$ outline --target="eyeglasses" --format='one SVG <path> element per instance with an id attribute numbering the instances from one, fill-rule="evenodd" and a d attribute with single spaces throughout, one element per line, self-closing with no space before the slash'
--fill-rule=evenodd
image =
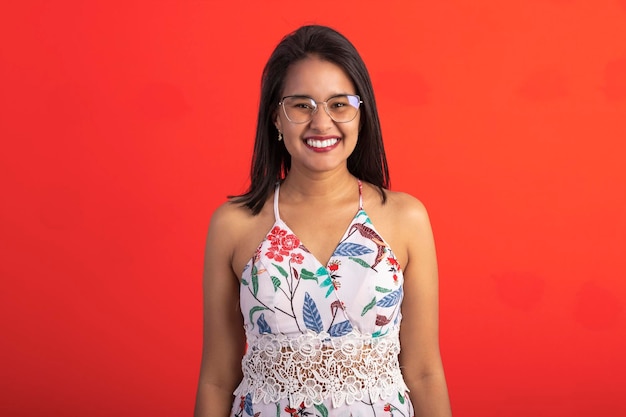
<path id="1" fill-rule="evenodd" d="M 338 95 L 330 98 L 323 102 L 317 102 L 310 97 L 294 95 L 283 97 L 279 103 L 282 107 L 285 115 L 290 122 L 298 124 L 306 123 L 312 120 L 314 115 L 323 103 L 326 112 L 333 121 L 340 123 L 346 123 L 354 120 L 359 110 L 361 102 L 359 95 Z"/>

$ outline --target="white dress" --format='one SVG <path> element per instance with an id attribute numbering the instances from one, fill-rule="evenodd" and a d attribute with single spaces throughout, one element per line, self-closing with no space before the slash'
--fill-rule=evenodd
<path id="1" fill-rule="evenodd" d="M 231 413 L 232 417 L 349 417 L 413 417 L 414 411 L 398 363 L 403 276 L 401 268 L 389 246 L 376 231 L 363 207 L 359 181 L 359 208 L 326 266 L 321 264 L 281 219 L 278 208 L 279 185 L 275 190 L 274 203 L 275 223 L 244 270 L 241 281 L 240 294 L 241 309 L 244 319 L 248 348 L 242 361 L 243 379 L 234 393 L 235 397 Z"/>

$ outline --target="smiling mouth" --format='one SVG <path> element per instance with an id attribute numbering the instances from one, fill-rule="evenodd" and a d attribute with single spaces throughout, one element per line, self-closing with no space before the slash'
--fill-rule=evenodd
<path id="1" fill-rule="evenodd" d="M 308 146 L 313 148 L 320 149 L 332 147 L 338 143 L 340 139 L 338 138 L 331 138 L 322 140 L 310 139 L 306 139 L 305 142 Z"/>

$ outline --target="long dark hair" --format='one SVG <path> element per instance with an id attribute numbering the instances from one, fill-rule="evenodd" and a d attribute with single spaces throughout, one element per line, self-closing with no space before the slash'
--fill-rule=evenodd
<path id="1" fill-rule="evenodd" d="M 291 158 L 283 143 L 277 140 L 278 132 L 272 121 L 280 99 L 288 69 L 294 63 L 312 55 L 336 64 L 345 70 L 355 86 L 356 92 L 362 100 L 359 137 L 355 149 L 348 159 L 347 166 L 351 174 L 378 187 L 383 203 L 387 200 L 384 190 L 390 187 L 389 174 L 372 84 L 366 67 L 357 50 L 348 39 L 338 32 L 328 27 L 315 25 L 301 27 L 283 38 L 271 55 L 263 71 L 261 86 L 261 93 L 254 150 L 250 176 L 251 180 L 250 186 L 244 194 L 229 197 L 233 202 L 242 204 L 250 208 L 253 214 L 258 214 L 269 196 L 274 189 L 276 182 L 285 178 L 291 166 Z"/>

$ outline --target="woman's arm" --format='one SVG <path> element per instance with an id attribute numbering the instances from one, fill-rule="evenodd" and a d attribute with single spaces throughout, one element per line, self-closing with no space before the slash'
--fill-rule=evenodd
<path id="1" fill-rule="evenodd" d="M 218 209 L 212 217 L 206 244 L 203 280 L 204 308 L 203 349 L 195 411 L 195 417 L 228 417 L 233 403 L 233 392 L 242 377 L 241 362 L 245 347 L 245 337 L 239 305 L 239 282 L 233 271 L 232 258 L 235 245 L 237 224 L 235 211 L 231 205 L 227 204 Z"/>
<path id="2" fill-rule="evenodd" d="M 405 379 L 410 391 L 410 396 L 415 407 L 415 417 L 451 417 L 451 412 L 446 381 L 439 349 L 438 318 L 438 276 L 436 255 L 434 241 L 428 214 L 421 202 L 405 194 L 406 201 L 402 201 L 403 237 L 407 250 L 408 259 L 404 272 L 404 298 L 402 306 L 402 321 L 400 333 L 401 345 L 400 362 Z"/>

